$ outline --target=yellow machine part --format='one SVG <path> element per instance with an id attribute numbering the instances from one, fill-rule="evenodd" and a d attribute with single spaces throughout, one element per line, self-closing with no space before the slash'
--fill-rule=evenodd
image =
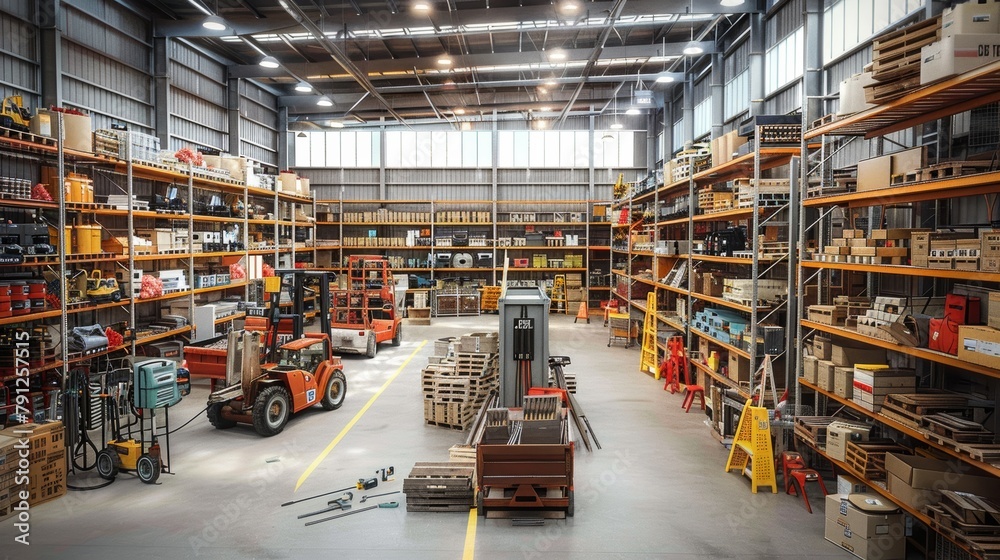
<path id="1" fill-rule="evenodd" d="M 132 438 L 127 440 L 113 440 L 108 442 L 108 447 L 115 450 L 119 457 L 121 462 L 121 468 L 133 470 L 136 468 L 137 462 L 143 451 L 141 442 Z"/>

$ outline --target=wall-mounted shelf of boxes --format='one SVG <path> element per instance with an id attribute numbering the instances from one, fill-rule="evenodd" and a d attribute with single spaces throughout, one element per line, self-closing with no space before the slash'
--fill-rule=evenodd
<path id="1" fill-rule="evenodd" d="M 439 281 L 455 281 L 472 296 L 477 285 L 493 285 L 499 281 L 507 257 L 509 279 L 515 283 L 552 285 L 555 275 L 579 275 L 575 304 L 588 299 L 587 280 L 597 279 L 595 292 L 606 291 L 609 245 L 603 229 L 596 237 L 603 245 L 588 246 L 594 204 L 577 201 L 401 201 L 320 201 L 317 205 L 317 264 L 322 268 L 339 270 L 350 254 L 373 253 L 387 255 L 396 272 L 411 275 L 410 287 L 438 287 Z M 605 268 L 590 269 L 591 255 Z M 455 286 L 440 286 L 450 294 Z M 590 298 L 595 303 L 605 298 Z M 601 220 L 607 215 L 599 210 Z"/>
<path id="2" fill-rule="evenodd" d="M 816 249 L 800 263 L 804 277 L 809 277 L 819 301 L 803 310 L 799 322 L 808 351 L 799 364 L 799 387 L 815 397 L 816 414 L 842 407 L 865 422 L 862 438 L 879 433 L 921 453 L 951 461 L 959 485 L 977 473 L 986 483 L 968 491 L 984 495 L 1000 475 L 1000 445 L 995 443 L 998 426 L 994 413 L 1000 382 L 1000 359 L 991 349 L 1000 343 L 999 300 L 990 294 L 1000 291 L 1000 235 L 990 229 L 983 199 L 996 197 L 999 174 L 991 165 L 957 149 L 954 161 L 931 160 L 927 146 L 916 146 L 859 162 L 856 173 L 846 169 L 817 170 L 825 180 L 810 184 L 802 218 L 836 207 L 844 209 L 843 217 L 825 219 L 821 228 L 810 231 Z M 959 76 L 939 81 L 887 102 L 813 128 L 805 136 L 831 154 L 856 136 L 873 138 L 927 124 L 994 102 L 1000 81 L 1000 63 L 992 63 Z M 814 440 L 812 446 L 895 502 L 940 535 L 939 541 L 951 541 L 978 558 L 984 554 L 976 536 L 947 528 L 953 518 L 929 504 L 892 466 L 861 472 Z M 864 355 L 838 363 L 827 352 L 831 344 Z M 920 328 L 907 317 L 916 317 L 926 325 L 926 340 L 920 340 Z M 957 431 L 943 428 L 940 421 L 963 426 Z M 921 460 L 902 455 L 893 461 Z"/>

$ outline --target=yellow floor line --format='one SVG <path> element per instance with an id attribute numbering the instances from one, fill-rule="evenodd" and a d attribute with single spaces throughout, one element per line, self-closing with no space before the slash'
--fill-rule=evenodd
<path id="1" fill-rule="evenodd" d="M 319 465 L 332 451 L 388 387 L 402 372 L 415 355 L 426 345 L 427 341 L 426 339 L 417 346 L 411 354 L 387 380 L 382 386 L 368 401 L 351 420 L 309 466 L 299 478 L 295 488 L 296 492 Z"/>
<path id="2" fill-rule="evenodd" d="M 472 508 L 469 514 L 463 558 L 463 560 L 472 560 L 474 557 L 476 531 L 477 527 L 478 513 L 476 508 Z"/>

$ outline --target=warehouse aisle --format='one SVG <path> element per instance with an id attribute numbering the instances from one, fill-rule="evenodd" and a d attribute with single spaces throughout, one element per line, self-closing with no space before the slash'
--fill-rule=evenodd
<path id="1" fill-rule="evenodd" d="M 105 489 L 70 494 L 31 511 L 31 546 L 15 549 L 12 522 L 0 524 L 0 538 L 6 558 L 149 559 L 168 558 L 301 558 L 333 555 L 344 558 L 454 559 L 463 557 L 470 515 L 462 513 L 406 513 L 404 508 L 372 510 L 308 528 L 295 515 L 321 508 L 326 498 L 282 509 L 280 502 L 346 487 L 388 465 L 396 466 L 396 478 L 368 493 L 398 490 L 414 461 L 447 461 L 449 447 L 465 439 L 462 432 L 424 425 L 419 374 L 437 338 L 495 327 L 498 319 L 493 315 L 476 318 L 438 319 L 432 327 L 406 326 L 405 341 L 401 347 L 381 346 L 375 360 L 346 356 L 344 361 L 350 389 L 343 409 L 332 411 L 313 410 L 292 419 L 282 434 L 265 440 L 246 427 L 217 432 L 202 415 L 172 438 L 174 475 L 163 475 L 158 486 L 146 486 L 127 474 Z M 681 397 L 662 391 L 662 383 L 637 371 L 639 349 L 607 348 L 607 333 L 600 323 L 573 324 L 573 317 L 551 316 L 550 353 L 570 355 L 579 384 L 578 397 L 605 449 L 575 454 L 576 516 L 569 520 L 549 520 L 544 526 L 512 527 L 510 520 L 478 519 L 474 542 L 475 558 L 664 558 L 674 560 L 744 558 L 851 558 L 849 554 L 822 539 L 823 511 L 819 498 L 813 498 L 814 515 L 807 515 L 800 499 L 782 494 L 751 494 L 747 479 L 723 471 L 728 452 L 710 436 L 702 414 L 680 410 Z M 204 406 L 208 383 L 200 383 L 170 415 L 177 427 Z M 362 493 L 355 491 L 354 509 Z"/>

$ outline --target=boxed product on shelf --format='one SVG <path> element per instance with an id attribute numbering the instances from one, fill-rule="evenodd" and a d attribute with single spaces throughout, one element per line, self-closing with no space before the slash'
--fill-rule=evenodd
<path id="1" fill-rule="evenodd" d="M 817 365 L 817 371 L 816 384 L 821 390 L 832 391 L 835 383 L 835 370 L 837 366 L 832 361 L 826 360 L 818 360 Z"/>
<path id="2" fill-rule="evenodd" d="M 995 0 L 971 0 L 943 10 L 941 23 L 942 37 L 947 38 L 955 35 L 966 34 L 995 34 L 1000 32 L 1000 3 Z"/>
<path id="3" fill-rule="evenodd" d="M 844 422 L 833 422 L 827 427 L 826 448 L 826 453 L 832 458 L 840 461 L 844 461 L 846 456 L 847 441 L 868 441 L 871 428 L 871 426 L 863 424 Z"/>
<path id="4" fill-rule="evenodd" d="M 869 491 L 868 485 L 851 475 L 842 474 L 837 476 L 837 494 L 852 494 L 865 493 Z"/>
<path id="5" fill-rule="evenodd" d="M 854 368 L 846 366 L 836 366 L 834 369 L 834 378 L 833 391 L 836 395 L 846 399 L 852 399 L 853 395 Z"/>
<path id="6" fill-rule="evenodd" d="M 853 367 L 857 364 L 883 363 L 886 358 L 886 353 L 885 349 L 868 346 L 853 347 L 840 344 L 835 344 L 831 346 L 831 356 L 830 360 L 837 366 L 848 366 Z"/>
<path id="7" fill-rule="evenodd" d="M 928 84 L 973 70 L 979 67 L 1000 59 L 1000 34 L 995 33 L 976 33 L 958 34 L 943 38 L 937 42 L 921 48 L 920 84 Z"/>
<path id="8" fill-rule="evenodd" d="M 970 362 L 993 368 L 1000 368 L 1000 330 L 989 326 L 979 325 L 959 325 L 958 330 L 958 358 Z"/>
<path id="9" fill-rule="evenodd" d="M 894 393 L 912 393 L 916 388 L 916 375 L 913 369 L 890 368 L 886 365 L 876 364 L 856 364 L 854 370 L 852 402 L 870 411 L 878 412 L 881 408 L 887 394 Z"/>
<path id="10" fill-rule="evenodd" d="M 873 85 L 875 82 L 871 72 L 863 72 L 854 75 L 840 82 L 839 95 L 840 104 L 837 113 L 840 117 L 859 112 L 876 106 L 876 104 L 867 102 L 864 90 L 865 86 Z"/>
<path id="11" fill-rule="evenodd" d="M 832 351 L 832 339 L 826 336 L 820 335 L 815 335 L 812 340 L 812 349 L 813 355 L 820 359 L 830 360 Z"/>
<path id="12" fill-rule="evenodd" d="M 89 115 L 76 114 L 39 108 L 31 120 L 31 133 L 52 138 L 57 138 L 57 123 L 61 113 L 64 128 L 63 133 L 63 146 L 68 149 L 86 152 L 93 152 L 93 136 L 92 121 Z"/>
<path id="13" fill-rule="evenodd" d="M 808 355 L 803 357 L 803 365 L 802 367 L 803 377 L 806 381 L 815 384 L 817 381 L 819 357 Z"/>
<path id="14" fill-rule="evenodd" d="M 967 474 L 973 467 L 957 460 L 943 461 L 925 457 L 887 453 L 885 462 L 887 474 L 887 489 L 899 501 L 923 512 L 927 505 L 935 505 L 941 501 L 940 489 L 944 488 L 957 492 L 966 492 L 994 499 L 1000 499 L 1000 488 L 995 477 L 979 476 Z M 941 485 L 946 480 L 946 486 Z"/>
<path id="15" fill-rule="evenodd" d="M 810 305 L 807 310 L 807 316 L 810 321 L 834 326 L 843 325 L 847 317 L 847 306 L 835 305 Z"/>
<path id="16" fill-rule="evenodd" d="M 888 188 L 894 184 L 893 177 L 924 167 L 926 160 L 926 147 L 916 147 L 881 156 L 859 161 L 857 168 L 857 191 L 860 192 Z"/>
<path id="17" fill-rule="evenodd" d="M 825 512 L 826 516 L 824 538 L 834 544 L 865 560 L 902 560 L 905 556 L 905 540 L 906 535 L 905 516 L 895 504 L 876 494 L 831 494 L 826 497 Z"/>

